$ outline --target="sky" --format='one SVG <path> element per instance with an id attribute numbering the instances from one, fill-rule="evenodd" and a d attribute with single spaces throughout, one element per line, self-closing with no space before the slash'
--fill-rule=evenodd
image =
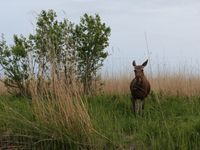
<path id="1" fill-rule="evenodd" d="M 42 10 L 54 9 L 60 18 L 66 17 L 73 22 L 78 23 L 81 16 L 85 13 L 93 15 L 97 13 L 101 16 L 102 21 L 106 23 L 106 25 L 111 27 L 111 36 L 109 42 L 109 47 L 106 49 L 110 54 L 104 63 L 104 72 L 118 73 L 119 72 L 128 72 L 132 70 L 132 61 L 136 59 L 136 63 L 140 64 L 148 58 L 150 59 L 148 66 L 147 64 L 148 71 L 152 70 L 152 72 L 165 70 L 166 71 L 185 69 L 192 72 L 199 69 L 200 61 L 200 0 L 118 0 L 0 0 L 0 17 L 1 21 L 0 26 L 0 33 L 4 34 L 7 41 L 11 44 L 13 34 L 20 34 L 27 35 L 34 32 L 37 14 Z"/>

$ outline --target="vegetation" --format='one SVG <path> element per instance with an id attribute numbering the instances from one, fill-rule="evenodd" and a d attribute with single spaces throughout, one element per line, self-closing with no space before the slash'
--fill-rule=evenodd
<path id="1" fill-rule="evenodd" d="M 151 94 L 147 101 L 144 116 L 134 116 L 131 111 L 130 106 L 131 104 L 129 95 L 113 96 L 106 95 L 91 97 L 87 100 L 87 107 L 89 115 L 92 119 L 87 123 L 91 122 L 92 126 L 87 126 L 89 130 L 84 132 L 80 132 L 82 129 L 80 122 L 79 127 L 74 124 L 74 130 L 67 130 L 71 127 L 64 123 L 67 119 L 65 115 L 58 115 L 63 111 L 57 112 L 47 103 L 46 105 L 48 109 L 44 109 L 44 102 L 40 101 L 40 107 L 33 105 L 26 100 L 10 96 L 11 97 L 1 97 L 0 110 L 0 119 L 1 139 L 13 146 L 18 146 L 29 148 L 38 148 L 47 149 L 51 146 L 51 149 L 63 149 L 67 147 L 73 149 L 125 149 L 187 149 L 198 149 L 200 145 L 199 141 L 200 139 L 200 99 L 197 97 L 191 97 L 191 98 L 171 96 L 167 97 Z M 51 106 L 56 106 L 56 100 L 55 103 Z M 62 125 L 62 119 L 65 120 Z M 33 110 L 37 107 L 37 111 Z M 66 111 L 70 111 L 66 107 Z"/>
<path id="2" fill-rule="evenodd" d="M 75 25 L 66 19 L 58 22 L 56 13 L 52 10 L 46 11 L 43 10 L 38 16 L 36 25 L 35 34 L 30 34 L 27 38 L 20 36 L 14 35 L 14 45 L 9 47 L 3 37 L 0 43 L 0 64 L 4 71 L 6 80 L 4 80 L 7 87 L 13 89 L 9 92 L 17 92 L 21 95 L 30 95 L 29 86 L 30 80 L 39 80 L 38 85 L 39 89 L 41 82 L 51 80 L 55 83 L 55 80 L 65 80 L 66 84 L 79 81 L 82 83 L 85 95 L 90 93 L 93 91 L 93 82 L 97 76 L 97 72 L 102 66 L 103 61 L 109 54 L 103 50 L 108 46 L 108 38 L 110 35 L 110 28 L 105 25 L 101 20 L 99 14 L 94 17 L 86 14 L 81 19 L 80 24 Z"/>
<path id="3" fill-rule="evenodd" d="M 92 16 L 85 14 L 81 19 L 80 24 L 75 25 L 66 19 L 58 22 L 56 14 L 52 9 L 48 11 L 42 11 L 38 17 L 36 30 L 35 34 L 31 34 L 27 37 L 14 35 L 14 44 L 9 47 L 3 37 L 0 43 L 0 63 L 4 71 L 5 77 L 3 80 L 8 89 L 12 94 L 5 93 L 1 93 L 0 98 L 0 149 L 171 149 L 199 149 L 200 145 L 200 108 L 199 85 L 200 81 L 198 77 L 179 75 L 181 76 L 163 76 L 153 77 L 149 79 L 152 86 L 152 91 L 146 102 L 144 114 L 135 116 L 131 110 L 131 104 L 129 88 L 130 78 L 126 77 L 122 79 L 113 78 L 104 80 L 105 84 L 101 93 L 92 87 L 97 77 L 97 72 L 103 64 L 104 59 L 109 55 L 104 50 L 108 45 L 108 38 L 110 35 L 110 28 L 105 26 L 98 15 Z M 96 94 L 90 94 L 94 90 Z M 82 90 L 82 85 L 84 89 L 84 94 Z M 0 89 L 4 89 L 1 85 Z"/>
<path id="4" fill-rule="evenodd" d="M 110 28 L 106 27 L 105 23 L 101 24 L 101 20 L 99 15 L 94 16 L 96 17 L 85 15 L 81 19 L 80 24 L 76 26 L 75 31 L 75 37 L 77 42 L 76 43 L 78 59 L 78 73 L 83 83 L 85 93 L 91 93 L 92 88 L 92 82 L 97 79 L 97 73 L 98 69 L 104 64 L 102 64 L 104 60 L 108 55 L 108 53 L 103 51 L 109 44 L 108 42 L 108 38 L 110 35 Z"/>
<path id="5" fill-rule="evenodd" d="M 6 77 L 4 81 L 5 85 L 8 87 L 8 91 L 11 92 L 19 92 L 15 90 L 19 90 L 21 95 L 25 95 L 29 94 L 27 92 L 26 81 L 28 78 L 28 66 L 29 62 L 27 50 L 26 48 L 28 47 L 26 43 L 26 39 L 23 36 L 19 37 L 16 35 L 14 35 L 14 44 L 12 47 L 8 47 L 3 37 L 2 36 L 2 40 L 0 43 L 0 63 L 3 69 L 4 73 Z"/>

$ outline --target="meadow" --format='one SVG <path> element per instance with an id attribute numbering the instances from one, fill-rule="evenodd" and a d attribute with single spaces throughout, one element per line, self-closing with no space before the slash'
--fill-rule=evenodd
<path id="1" fill-rule="evenodd" d="M 132 112 L 129 86 L 134 74 L 133 69 L 131 73 L 123 72 L 123 75 L 118 74 L 99 76 L 99 72 L 102 68 L 105 60 L 110 54 L 104 49 L 109 46 L 109 38 L 111 34 L 111 28 L 101 21 L 101 17 L 97 14 L 93 16 L 85 14 L 81 17 L 78 24 L 70 21 L 66 18 L 58 19 L 55 10 L 42 10 L 36 19 L 35 32 L 26 36 L 20 35 L 13 35 L 13 45 L 7 44 L 3 34 L 0 41 L 0 64 L 3 75 L 1 79 L 9 89 L 5 88 L 4 84 L 0 83 L 0 149 L 50 149 L 54 150 L 63 149 L 79 149 L 104 150 L 117 149 L 121 150 L 125 149 L 129 150 L 152 149 L 152 150 L 163 149 L 171 150 L 188 149 L 194 150 L 200 148 L 200 82 L 199 69 L 191 65 L 188 70 L 186 66 L 180 67 L 179 71 L 173 73 L 159 67 L 158 62 L 158 71 L 154 74 L 146 74 L 152 88 L 150 93 L 145 103 L 145 107 L 143 115 L 136 115 Z M 150 68 L 156 68 L 149 63 L 148 68 L 154 73 Z M 192 72 L 198 70 L 193 75 Z M 188 72 L 180 72 L 184 70 Z M 149 59 L 150 55 L 148 51 Z"/>
<path id="2" fill-rule="evenodd" d="M 131 78 L 123 76 L 119 78 L 115 77 L 104 79 L 104 84 L 101 89 L 96 95 L 88 96 L 81 96 L 78 91 L 76 86 L 71 87 L 72 91 L 66 91 L 64 85 L 60 83 L 56 85 L 55 97 L 44 90 L 46 97 L 42 97 L 35 89 L 33 84 L 32 89 L 32 99 L 24 98 L 11 95 L 6 93 L 6 89 L 1 85 L 2 92 L 0 98 L 0 148 L 3 149 L 137 149 L 171 149 L 184 149 L 199 149 L 200 145 L 200 100 L 199 91 L 200 81 L 198 77 L 190 77 L 182 75 L 158 76 L 153 78 L 149 78 L 152 86 L 152 90 L 146 102 L 144 114 L 135 116 L 131 110 L 131 103 L 130 98 L 129 85 Z"/>

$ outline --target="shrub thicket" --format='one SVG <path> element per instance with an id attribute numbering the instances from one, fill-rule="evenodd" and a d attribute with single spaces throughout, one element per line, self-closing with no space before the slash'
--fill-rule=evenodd
<path id="1" fill-rule="evenodd" d="M 67 84 L 70 84 L 75 81 L 79 81 L 82 83 L 84 92 L 87 94 L 91 92 L 93 87 L 93 80 L 95 80 L 97 76 L 97 71 L 101 68 L 103 61 L 109 54 L 103 50 L 108 46 L 108 39 L 110 35 L 110 28 L 105 25 L 101 20 L 99 15 L 91 16 L 86 14 L 81 18 L 80 23 L 76 25 L 66 19 L 59 21 L 55 12 L 53 10 L 43 11 L 39 14 L 37 19 L 35 33 L 31 34 L 27 37 L 14 35 L 14 45 L 9 47 L 3 37 L 0 43 L 0 64 L 4 71 L 4 84 L 8 87 L 10 92 L 17 92 L 21 95 L 29 95 L 28 87 L 31 80 L 38 80 L 38 90 L 42 81 L 52 81 L 64 79 Z"/>

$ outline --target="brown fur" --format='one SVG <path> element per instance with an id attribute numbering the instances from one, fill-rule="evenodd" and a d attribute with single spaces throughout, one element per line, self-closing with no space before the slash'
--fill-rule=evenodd
<path id="1" fill-rule="evenodd" d="M 133 61 L 133 65 L 135 70 L 134 69 L 135 73 L 135 77 L 132 81 L 130 85 L 131 94 L 132 96 L 131 98 L 134 112 L 136 113 L 136 100 L 138 100 L 138 99 L 142 101 L 142 110 L 144 109 L 144 105 L 145 99 L 148 95 L 150 92 L 150 84 L 148 80 L 147 79 L 144 74 L 143 69 L 147 64 L 148 60 L 147 60 L 141 65 L 136 65 L 135 61 Z"/>

